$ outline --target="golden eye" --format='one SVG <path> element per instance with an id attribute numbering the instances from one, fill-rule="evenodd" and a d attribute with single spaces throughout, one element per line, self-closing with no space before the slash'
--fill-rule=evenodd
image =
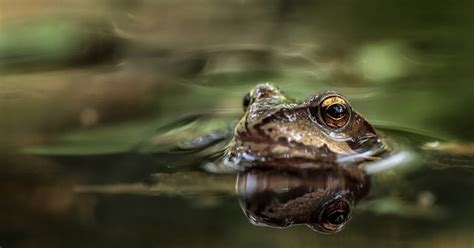
<path id="1" fill-rule="evenodd" d="M 320 112 L 320 116 L 323 123 L 329 127 L 337 129 L 342 128 L 349 122 L 350 116 L 350 108 L 347 103 L 344 99 L 338 96 L 329 96 L 322 101 L 319 106 Z"/>

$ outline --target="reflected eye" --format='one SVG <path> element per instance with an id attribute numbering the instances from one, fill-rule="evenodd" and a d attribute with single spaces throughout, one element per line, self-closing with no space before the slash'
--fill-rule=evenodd
<path id="1" fill-rule="evenodd" d="M 335 210 L 327 215 L 324 221 L 328 223 L 326 224 L 333 225 L 340 225 L 344 223 L 348 217 L 346 212 L 343 210 Z"/>
<path id="2" fill-rule="evenodd" d="M 340 199 L 325 206 L 321 211 L 319 216 L 318 223 L 312 227 L 320 231 L 330 233 L 338 231 L 343 228 L 350 218 L 351 211 L 351 207 L 347 201 Z"/>
<path id="3" fill-rule="evenodd" d="M 322 101 L 319 106 L 320 116 L 322 122 L 329 127 L 337 129 L 342 128 L 349 122 L 350 116 L 350 109 L 346 101 L 342 97 L 336 96 L 329 96 Z"/>
<path id="4" fill-rule="evenodd" d="M 252 98 L 251 97 L 250 92 L 246 94 L 243 99 L 243 105 L 244 111 L 251 103 Z"/>

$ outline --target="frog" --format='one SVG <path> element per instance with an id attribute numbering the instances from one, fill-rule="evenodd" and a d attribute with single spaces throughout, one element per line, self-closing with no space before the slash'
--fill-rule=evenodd
<path id="1" fill-rule="evenodd" d="M 50 160 L 60 168 L 64 175 L 71 175 L 70 181 L 74 183 L 74 192 L 78 194 L 117 193 L 148 195 L 164 194 L 180 195 L 176 192 L 199 195 L 192 201 L 215 202 L 205 200 L 215 194 L 236 195 L 243 211 L 252 224 L 280 228 L 286 228 L 296 225 L 306 225 L 313 230 L 327 234 L 336 233 L 347 227 L 353 215 L 354 209 L 364 204 L 362 200 L 373 194 L 376 198 L 403 199 L 399 197 L 390 197 L 392 189 L 403 185 L 410 189 L 413 184 L 406 181 L 408 174 L 394 173 L 380 173 L 387 169 L 387 162 L 394 160 L 393 165 L 400 166 L 400 152 L 410 147 L 418 149 L 417 153 L 428 154 L 426 163 L 440 167 L 472 167 L 472 155 L 456 144 L 447 145 L 439 139 L 405 131 L 374 126 L 353 108 L 346 97 L 334 91 L 323 91 L 311 95 L 305 100 L 295 100 L 268 82 L 256 86 L 243 96 L 241 109 L 238 114 L 194 113 L 157 128 L 129 150 L 119 150 L 103 154 L 99 152 L 91 154 L 80 153 L 78 147 L 72 146 L 74 139 L 59 140 L 52 146 L 45 145 L 32 149 L 26 149 L 24 153 Z M 391 214 L 402 215 L 406 208 L 409 215 L 418 206 L 412 204 Z M 372 204 L 364 206 L 362 211 L 377 212 L 380 208 Z M 87 130 L 71 137 L 87 137 Z M 404 180 L 403 184 L 392 187 L 395 182 Z M 407 196 L 412 191 L 402 190 Z M 423 181 L 417 176 L 417 182 Z"/>
<path id="2" fill-rule="evenodd" d="M 353 109 L 348 100 L 342 95 L 334 91 L 324 91 L 313 95 L 303 101 L 298 101 L 289 97 L 270 82 L 258 85 L 243 97 L 243 106 L 244 114 L 235 127 L 233 136 L 226 149 L 223 159 L 224 165 L 239 172 L 237 182 L 237 191 L 242 208 L 252 224 L 281 228 L 301 224 L 305 224 L 315 231 L 326 233 L 334 233 L 342 230 L 349 221 L 354 205 L 370 191 L 370 179 L 363 169 L 366 164 L 381 159 L 392 151 L 387 141 L 378 134 L 369 122 Z"/>
<path id="3" fill-rule="evenodd" d="M 174 148 L 167 143 L 173 143 L 169 139 L 177 137 L 177 132 L 159 134 L 145 143 L 139 143 L 131 153 L 81 156 L 80 164 L 76 167 L 81 169 L 82 175 L 90 171 L 82 169 L 86 160 L 88 164 L 97 161 L 115 160 L 119 162 L 101 164 L 110 164 L 113 168 L 151 174 L 142 190 L 159 191 L 164 182 L 182 184 L 167 188 L 199 189 L 198 183 L 211 176 L 204 174 L 193 174 L 189 177 L 193 172 L 169 173 L 159 164 L 151 166 L 154 157 L 160 157 L 161 164 L 165 157 L 171 157 L 170 163 L 192 164 L 192 160 L 209 155 L 207 160 L 215 161 L 211 166 L 202 166 L 206 172 L 236 175 L 236 193 L 240 204 L 246 215 L 253 224 L 281 228 L 304 224 L 321 233 L 334 233 L 342 230 L 350 220 L 355 204 L 370 193 L 370 177 L 364 170 L 367 165 L 390 156 L 393 150 L 389 142 L 378 133 L 369 122 L 353 109 L 346 97 L 334 91 L 324 91 L 312 95 L 304 101 L 299 101 L 290 97 L 277 87 L 269 83 L 263 83 L 256 86 L 244 96 L 242 104 L 243 114 L 236 124 L 231 123 L 228 127 L 231 131 L 219 130 L 209 130 L 203 135 L 186 142 L 181 142 Z M 131 182 L 135 180 L 132 173 L 114 173 L 117 177 L 107 176 L 106 182 L 103 175 L 94 170 L 92 176 L 85 176 L 80 185 L 75 188 L 80 192 L 87 193 L 101 188 L 106 192 L 108 188 L 93 186 L 98 182 L 102 185 Z M 180 126 L 189 131 L 185 128 L 212 116 L 194 115 L 185 117 L 171 124 L 174 130 Z M 76 156 L 63 155 L 54 157 L 61 163 L 66 164 L 69 171 L 78 160 Z M 164 143 L 163 147 L 174 154 L 166 154 L 157 148 L 162 147 L 156 141 Z M 130 159 L 138 159 L 145 162 L 130 163 Z M 139 164 L 147 164 L 146 168 L 138 170 Z M 187 138 L 187 132 L 180 132 Z M 193 178 L 192 182 L 184 178 Z M 229 185 L 224 182 L 217 185 Z M 136 176 L 145 177 L 144 173 Z M 194 182 L 194 186 L 186 187 Z M 125 184 L 121 188 L 129 188 Z"/>
<path id="4" fill-rule="evenodd" d="M 247 167 L 295 167 L 299 169 L 309 167 L 329 167 L 363 163 L 375 160 L 390 149 L 387 142 L 378 135 L 372 125 L 353 109 L 345 97 L 333 91 L 325 91 L 312 95 L 306 100 L 300 102 L 285 95 L 280 89 L 269 83 L 257 85 L 253 90 L 246 94 L 243 100 L 244 114 L 236 126 L 231 140 L 224 156 L 226 165 L 237 170 Z"/>

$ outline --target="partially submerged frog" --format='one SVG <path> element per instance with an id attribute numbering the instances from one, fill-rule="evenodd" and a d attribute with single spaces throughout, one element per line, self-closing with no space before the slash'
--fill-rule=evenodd
<path id="1" fill-rule="evenodd" d="M 236 190 L 243 210 L 254 224 L 281 227 L 304 224 L 315 230 L 325 233 L 332 233 L 342 230 L 350 220 L 353 207 L 371 191 L 371 177 L 374 184 L 372 194 L 390 199 L 403 199 L 398 196 L 391 198 L 389 191 L 395 188 L 407 195 L 416 194 L 415 187 L 407 181 L 406 174 L 389 173 L 404 182 L 395 186 L 385 177 L 371 176 L 387 169 L 389 164 L 398 166 L 404 163 L 399 155 L 411 148 L 423 158 L 416 164 L 442 168 L 461 167 L 472 168 L 472 146 L 444 145 L 437 139 L 395 129 L 382 129 L 397 142 L 391 142 L 379 132 L 353 109 L 346 98 L 334 92 L 327 91 L 316 94 L 303 101 L 292 100 L 271 84 L 260 84 L 244 97 L 243 106 L 244 114 L 238 123 L 232 122 L 236 116 L 225 116 L 221 114 L 193 114 L 166 125 L 129 150 L 125 149 L 105 153 L 93 148 L 91 153 L 83 153 L 84 145 L 94 148 L 97 133 L 88 134 L 88 130 L 66 139 L 25 151 L 57 162 L 63 177 L 67 177 L 75 186 L 75 193 L 131 193 L 156 195 L 162 193 L 177 195 L 184 192 L 198 196 L 194 200 L 204 199 L 215 192 L 233 194 L 234 175 L 212 174 L 208 172 L 222 172 L 222 168 L 238 172 Z M 79 142 L 78 146 L 74 146 L 74 136 L 83 139 L 93 137 L 92 142 Z M 395 214 L 401 214 L 417 207 L 399 209 Z M 437 185 L 450 182 L 444 180 L 436 180 Z M 116 135 L 118 131 L 110 132 L 106 127 L 107 134 Z M 417 176 L 415 182 L 420 183 L 422 178 Z M 365 206 L 370 211 L 377 206 Z M 399 190 L 402 186 L 411 190 Z M 424 191 L 426 185 L 420 185 Z"/>
<path id="2" fill-rule="evenodd" d="M 286 96 L 277 88 L 270 84 L 260 84 L 244 97 L 243 105 L 245 113 L 235 128 L 234 136 L 228 147 L 225 156 L 225 163 L 229 166 L 238 170 L 248 167 L 278 167 L 299 169 L 304 168 L 316 168 L 358 164 L 375 159 L 387 150 L 387 146 L 377 134 L 374 129 L 363 117 L 353 110 L 349 103 L 343 96 L 331 91 L 323 92 L 312 96 L 306 101 L 298 102 Z"/>
<path id="3" fill-rule="evenodd" d="M 387 144 L 379 136 L 371 125 L 353 109 L 347 100 L 341 95 L 331 91 L 323 92 L 312 96 L 305 101 L 299 102 L 288 97 L 272 84 L 260 84 L 244 97 L 243 106 L 245 113 L 236 126 L 234 135 L 228 146 L 224 158 L 224 164 L 233 169 L 240 171 L 237 188 L 244 211 L 253 224 L 284 227 L 296 224 L 306 224 L 313 229 L 325 233 L 332 233 L 341 230 L 350 219 L 351 211 L 355 203 L 369 192 L 369 179 L 363 170 L 364 165 L 385 156 L 389 151 Z"/>

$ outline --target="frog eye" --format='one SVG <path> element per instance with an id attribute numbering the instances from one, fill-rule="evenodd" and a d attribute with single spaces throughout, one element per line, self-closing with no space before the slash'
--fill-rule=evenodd
<path id="1" fill-rule="evenodd" d="M 249 91 L 244 97 L 243 100 L 243 106 L 244 110 L 250 105 L 252 101 L 252 98 Z"/>
<path id="2" fill-rule="evenodd" d="M 310 227 L 318 231 L 327 233 L 331 233 L 339 231 L 344 227 L 349 220 L 351 215 L 351 207 L 349 203 L 343 199 L 339 198 L 323 206 L 318 217 L 317 222 L 310 225 Z"/>
<path id="3" fill-rule="evenodd" d="M 337 96 L 329 96 L 322 100 L 319 106 L 319 110 L 321 121 L 326 125 L 331 128 L 338 129 L 342 128 L 348 124 L 350 117 L 350 107 L 346 101 L 346 100 L 341 97 Z"/>

